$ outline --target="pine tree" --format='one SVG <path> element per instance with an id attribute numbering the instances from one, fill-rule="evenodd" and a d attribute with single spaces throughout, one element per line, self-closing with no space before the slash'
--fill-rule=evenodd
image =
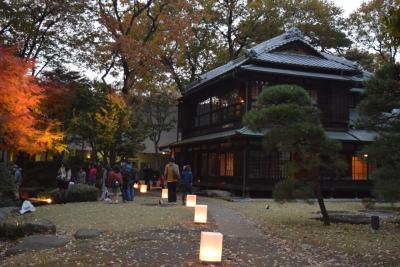
<path id="1" fill-rule="evenodd" d="M 287 165 L 288 172 L 287 179 L 277 184 L 274 190 L 274 198 L 278 201 L 288 201 L 293 198 L 306 198 L 310 196 L 304 186 L 308 186 L 317 198 L 325 226 L 330 224 L 329 216 L 325 207 L 322 195 L 320 173 L 327 170 L 331 171 L 340 170 L 343 166 L 343 162 L 339 160 L 338 153 L 340 149 L 340 144 L 333 140 L 327 138 L 321 123 L 319 110 L 313 106 L 308 94 L 303 88 L 296 85 L 274 85 L 276 86 L 265 87 L 257 99 L 257 104 L 258 108 L 252 110 L 245 114 L 245 123 L 251 130 L 266 132 L 263 138 L 263 145 L 266 152 L 291 153 L 291 160 Z"/>

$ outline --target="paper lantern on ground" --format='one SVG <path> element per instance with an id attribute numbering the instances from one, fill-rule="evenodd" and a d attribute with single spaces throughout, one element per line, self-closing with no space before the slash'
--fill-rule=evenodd
<path id="1" fill-rule="evenodd" d="M 196 195 L 187 195 L 186 202 L 186 206 L 189 207 L 195 207 L 196 205 Z"/>
<path id="2" fill-rule="evenodd" d="M 194 222 L 197 223 L 207 223 L 207 205 L 196 205 L 195 208 Z"/>
<path id="3" fill-rule="evenodd" d="M 160 196 L 164 199 L 167 199 L 168 197 L 168 189 L 162 189 L 162 196 Z"/>
<path id="4" fill-rule="evenodd" d="M 146 184 L 142 184 L 141 186 L 140 184 L 140 193 L 147 193 L 147 185 Z"/>
<path id="5" fill-rule="evenodd" d="M 221 233 L 209 232 L 201 232 L 200 249 L 200 253 L 199 257 L 200 261 L 205 262 L 221 262 L 222 256 L 222 252 L 223 236 Z"/>
<path id="6" fill-rule="evenodd" d="M 140 188 L 139 187 L 139 184 L 138 183 L 134 183 L 134 186 L 132 186 L 136 189 Z"/>

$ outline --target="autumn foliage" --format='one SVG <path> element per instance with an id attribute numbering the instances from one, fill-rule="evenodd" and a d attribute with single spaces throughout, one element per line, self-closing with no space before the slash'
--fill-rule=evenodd
<path id="1" fill-rule="evenodd" d="M 34 65 L 33 61 L 21 59 L 14 56 L 10 50 L 0 46 L 0 144 L 0 148 L 22 150 L 31 153 L 43 151 L 50 149 L 60 150 L 64 147 L 60 144 L 63 138 L 63 134 L 58 129 L 58 123 L 50 120 L 40 111 L 40 104 L 44 97 L 42 88 L 28 72 Z"/>

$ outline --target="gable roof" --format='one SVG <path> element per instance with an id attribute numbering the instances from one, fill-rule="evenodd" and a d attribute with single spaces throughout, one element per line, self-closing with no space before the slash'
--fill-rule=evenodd
<path id="1" fill-rule="evenodd" d="M 272 63 L 296 67 L 311 68 L 332 71 L 349 72 L 357 74 L 358 76 L 364 72 L 362 70 L 357 63 L 348 60 L 342 57 L 340 57 L 321 52 L 316 49 L 304 39 L 304 36 L 301 31 L 296 28 L 293 28 L 280 35 L 259 44 L 246 51 L 244 55 L 240 57 L 201 75 L 198 79 L 187 86 L 186 92 L 190 91 L 236 69 L 251 62 Z M 290 43 L 294 43 L 297 42 L 305 46 L 313 51 L 313 55 L 287 53 L 276 50 Z"/>

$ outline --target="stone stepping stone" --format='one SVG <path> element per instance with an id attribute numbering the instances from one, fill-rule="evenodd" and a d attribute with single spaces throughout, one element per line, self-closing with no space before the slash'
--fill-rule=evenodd
<path id="1" fill-rule="evenodd" d="M 32 221 L 29 221 L 24 224 L 24 230 L 26 234 L 55 234 L 56 232 L 56 227 L 51 221 L 47 220 L 36 220 Z"/>
<path id="2" fill-rule="evenodd" d="M 99 230 L 95 229 L 79 229 L 74 235 L 76 239 L 85 239 L 96 238 L 96 237 L 100 236 L 101 232 Z"/>
<path id="3" fill-rule="evenodd" d="M 68 238 L 55 236 L 53 235 L 31 235 L 33 236 L 28 236 L 23 238 L 22 241 L 15 246 L 9 249 L 6 253 L 6 255 L 10 255 L 23 252 L 29 251 L 49 249 L 62 247 L 66 245 L 70 240 Z"/>
<path id="4" fill-rule="evenodd" d="M 0 208 L 0 225 L 4 223 L 3 222 L 8 218 L 6 217 L 10 216 L 13 212 L 17 212 L 18 210 L 18 208 L 16 207 L 2 207 L 4 208 Z"/>

